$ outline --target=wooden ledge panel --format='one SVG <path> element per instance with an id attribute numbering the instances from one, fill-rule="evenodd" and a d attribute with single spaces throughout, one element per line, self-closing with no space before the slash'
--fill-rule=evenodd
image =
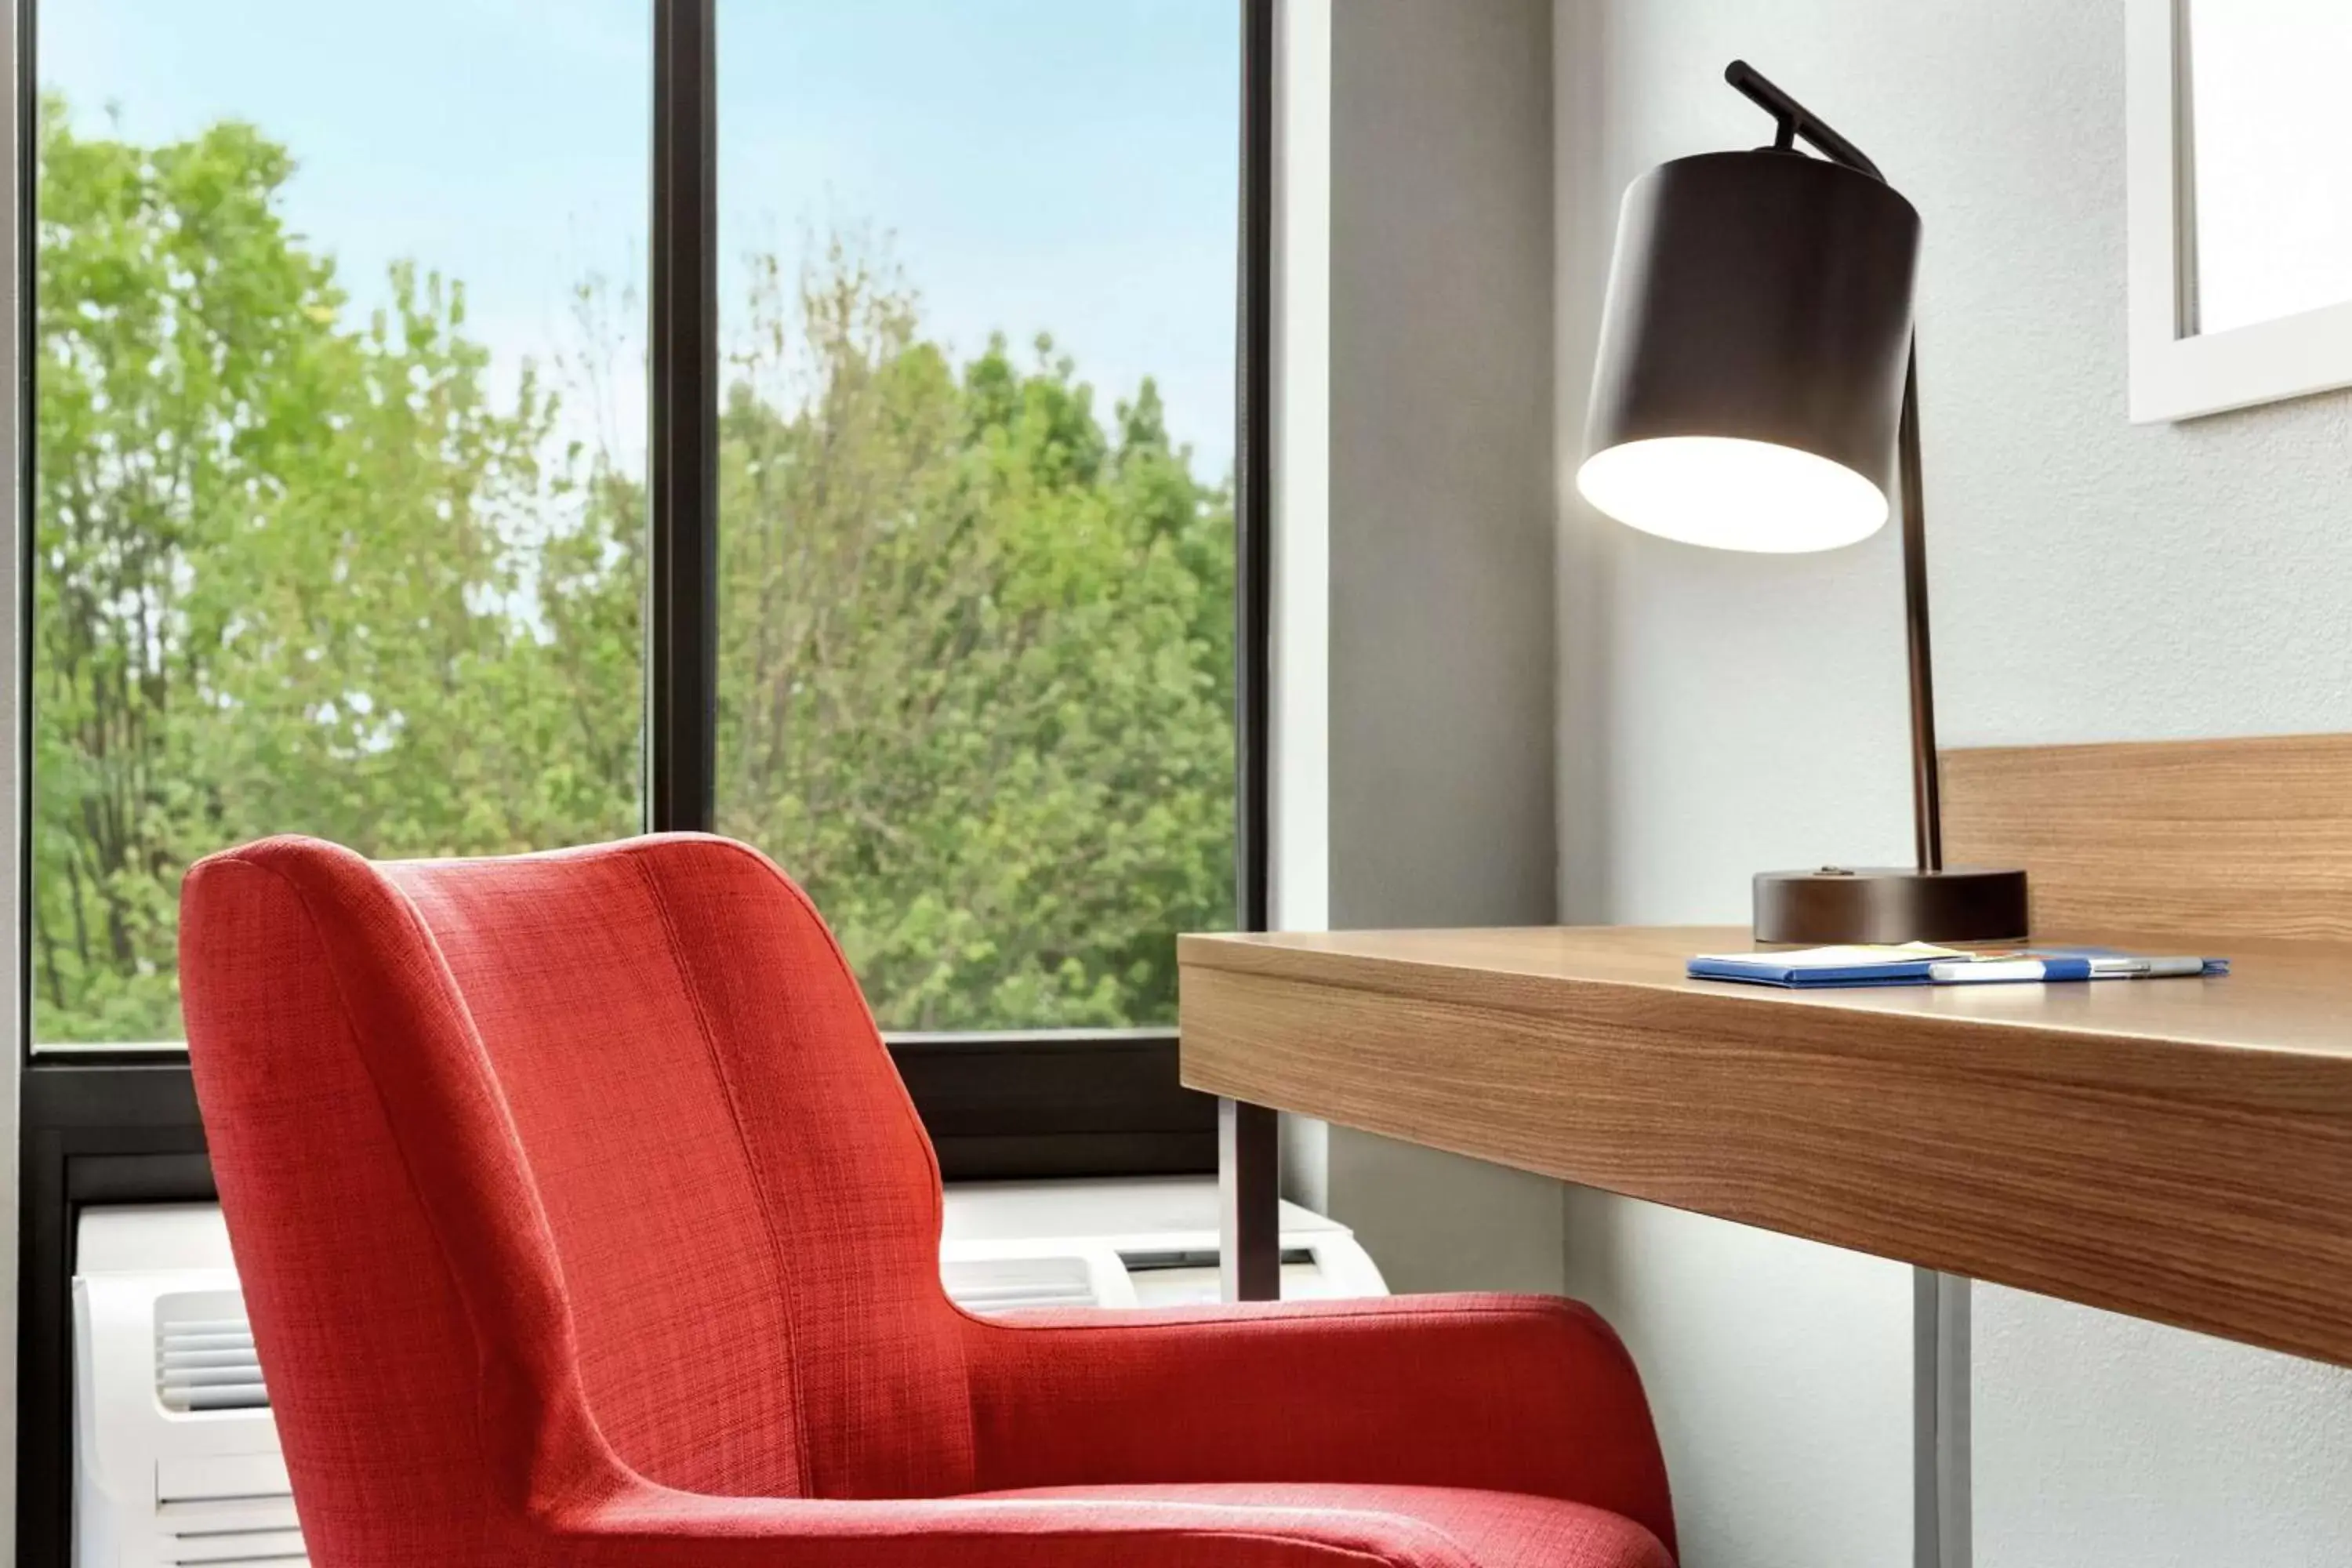
<path id="1" fill-rule="evenodd" d="M 1942 753 L 1943 821 L 1948 864 L 2023 865 L 2030 874 L 2033 920 L 2040 929 L 2101 929 L 2226 937 L 2352 941 L 2352 734 L 2319 734 L 2181 742 L 1956 750 Z"/>

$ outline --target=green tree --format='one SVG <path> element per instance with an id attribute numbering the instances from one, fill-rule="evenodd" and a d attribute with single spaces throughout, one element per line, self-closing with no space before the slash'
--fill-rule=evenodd
<path id="1" fill-rule="evenodd" d="M 234 121 L 155 148 L 76 135 L 54 101 L 42 112 L 37 363 L 35 947 L 37 1032 L 44 1041 L 173 1038 L 178 1032 L 173 939 L 178 877 L 203 852 L 270 832 L 311 831 L 373 855 L 497 853 L 621 836 L 639 826 L 644 486 L 609 453 L 567 437 L 558 400 L 529 366 L 501 402 L 455 281 L 396 267 L 385 307 L 357 321 L 331 264 L 283 226 L 287 151 Z M 760 261 L 722 420 L 721 827 L 774 853 L 828 912 L 886 1025 L 903 1027 L 1109 1026 L 1173 1016 L 1172 933 L 1231 921 L 1233 525 L 1226 493 L 1196 480 L 1148 382 L 1105 423 L 1071 364 L 1041 338 L 1025 365 L 998 342 L 961 367 L 921 334 L 914 295 L 893 272 L 837 244 L 802 274 Z"/>
<path id="2" fill-rule="evenodd" d="M 179 1031 L 173 947 L 178 877 L 197 855 L 268 832 L 311 831 L 377 855 L 492 852 L 625 833 L 636 823 L 635 531 L 622 531 L 607 475 L 547 471 L 555 406 L 527 370 L 509 407 L 491 405 L 486 351 L 465 337 L 462 288 L 397 268 L 389 305 L 353 327 L 331 266 L 288 234 L 278 207 L 292 161 L 250 126 L 225 121 L 187 141 L 152 148 L 75 135 L 54 100 L 41 117 L 37 449 L 35 948 L 37 1026 L 43 1040 L 172 1039 Z"/>
<path id="3" fill-rule="evenodd" d="M 1233 917 L 1233 521 L 1225 495 L 1193 479 L 1187 454 L 1171 447 L 1150 381 L 1105 431 L 1071 365 L 1042 337 L 1025 370 L 997 342 L 959 373 L 920 333 L 913 298 L 898 278 L 837 244 L 793 283 L 772 258 L 758 266 L 749 331 L 721 423 L 720 828 L 774 852 L 825 910 L 881 1018 L 908 1029 L 1110 1025 L 1173 1019 L 1175 931 L 1229 926 Z"/>

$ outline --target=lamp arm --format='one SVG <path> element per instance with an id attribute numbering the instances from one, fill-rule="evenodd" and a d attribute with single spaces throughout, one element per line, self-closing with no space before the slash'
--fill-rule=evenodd
<path id="1" fill-rule="evenodd" d="M 1905 613 L 1908 662 L 1916 856 L 1919 870 L 1942 870 L 1940 797 L 1933 691 L 1915 337 L 1907 360 L 1897 437 L 1904 563 Z M 1884 174 L 1865 153 L 1744 60 L 1736 58 L 1725 68 L 1725 81 L 1776 119 L 1776 148 L 1790 150 L 1801 139 L 1832 160 L 1885 184 Z"/>
<path id="2" fill-rule="evenodd" d="M 1744 60 L 1736 58 L 1725 68 L 1725 80 L 1775 118 L 1779 127 L 1775 146 L 1784 151 L 1792 149 L 1795 141 L 1801 139 L 1821 151 L 1827 158 L 1885 183 L 1878 166 L 1853 144 Z"/>
<path id="3" fill-rule="evenodd" d="M 1916 337 L 1907 362 L 1898 434 L 1899 482 L 1901 496 L 1906 626 L 1908 662 L 1916 852 L 1919 870 L 1940 871 L 1943 868 L 1938 766 L 1935 721 L 1916 374 Z"/>

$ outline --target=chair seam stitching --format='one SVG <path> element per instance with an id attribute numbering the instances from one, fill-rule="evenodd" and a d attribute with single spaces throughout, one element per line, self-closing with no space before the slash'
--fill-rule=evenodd
<path id="1" fill-rule="evenodd" d="M 745 1169 L 760 1198 L 759 1206 L 779 1296 L 784 1304 L 788 1385 L 794 1430 L 797 1466 L 804 1496 L 815 1497 L 816 1489 L 798 1355 L 802 1315 L 795 1275 L 787 1266 L 769 1185 L 752 1152 L 734 1082 L 729 1073 L 691 973 L 666 897 L 643 856 L 626 857 L 645 887 L 669 950 L 673 966 L 720 1092 Z"/>
<path id="2" fill-rule="evenodd" d="M 710 841 L 748 860 L 780 887 L 823 935 L 840 971 L 857 990 L 861 1002 L 865 1002 L 864 993 L 834 932 L 807 893 L 764 855 L 740 841 L 714 837 Z M 939 1192 L 940 1177 L 936 1152 L 900 1078 L 898 1106 L 904 1123 L 914 1131 L 929 1161 L 934 1185 L 933 1216 L 935 1228 L 943 1223 L 943 1198 Z M 887 1054 L 887 1041 L 880 1041 L 881 1031 L 876 1024 L 876 1037 Z M 873 1022 L 870 1003 L 866 1005 L 869 1022 Z M 898 1078 L 894 1063 L 893 1077 Z"/>
<path id="3" fill-rule="evenodd" d="M 764 854 L 738 840 L 714 835 L 698 839 L 750 863 L 758 872 L 777 886 L 822 936 L 841 974 L 848 980 L 864 1007 L 877 1044 L 887 1057 L 887 1047 L 836 935 L 803 889 Z M 943 1306 L 961 1324 L 986 1324 L 986 1321 L 966 1311 L 947 1294 L 936 1260 L 944 1225 L 943 1190 L 935 1147 L 893 1062 L 890 1076 L 898 1089 L 896 1100 L 898 1114 L 924 1155 L 930 1177 L 930 1227 L 933 1237 L 934 1266 L 921 1283 L 934 1306 Z M 978 1404 L 966 1346 L 963 1376 L 965 1430 L 970 1435 L 969 1481 L 975 1488 L 981 1480 Z"/>

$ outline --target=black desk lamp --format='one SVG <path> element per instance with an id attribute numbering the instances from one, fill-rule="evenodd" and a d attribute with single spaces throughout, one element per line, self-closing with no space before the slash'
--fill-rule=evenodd
<path id="1" fill-rule="evenodd" d="M 1601 512 L 1648 533 L 1712 548 L 1788 552 L 1832 549 L 1870 536 L 1888 519 L 1890 483 L 1900 478 L 1917 868 L 1843 868 L 1758 873 L 1754 886 L 1754 933 L 1760 942 L 2007 941 L 2027 933 L 2025 872 L 1942 866 L 1912 313 L 1920 218 L 1864 154 L 1741 60 L 1731 63 L 1725 79 L 1777 120 L 1773 147 L 1678 158 L 1643 175 L 1625 193 L 1604 311 L 1579 491 Z"/>

